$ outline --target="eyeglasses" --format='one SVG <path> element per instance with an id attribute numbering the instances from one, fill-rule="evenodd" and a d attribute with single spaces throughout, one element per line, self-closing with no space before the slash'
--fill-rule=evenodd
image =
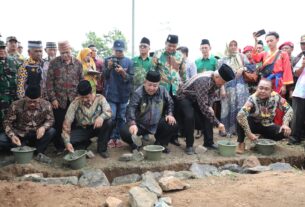
<path id="1" fill-rule="evenodd" d="M 140 45 L 139 48 L 144 49 L 148 47 L 147 45 Z"/>

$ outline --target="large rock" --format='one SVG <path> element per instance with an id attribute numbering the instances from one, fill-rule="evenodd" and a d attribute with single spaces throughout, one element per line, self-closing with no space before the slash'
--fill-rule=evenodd
<path id="1" fill-rule="evenodd" d="M 35 181 L 36 178 L 36 180 L 42 178 L 43 178 L 43 173 L 34 173 L 30 174 L 27 174 L 19 178 L 20 181 Z"/>
<path id="2" fill-rule="evenodd" d="M 198 154 L 204 154 L 209 150 L 207 148 L 201 145 L 198 145 L 195 149 L 195 153 Z"/>
<path id="3" fill-rule="evenodd" d="M 111 186 L 105 174 L 101 170 L 97 169 L 90 169 L 88 170 L 84 170 L 82 171 L 82 175 L 79 180 L 79 185 L 83 187 L 85 186 L 90 187 Z"/>
<path id="4" fill-rule="evenodd" d="M 183 180 L 191 179 L 195 179 L 199 177 L 198 176 L 192 172 L 190 171 L 179 171 L 175 173 L 174 176 L 175 177 L 176 177 Z"/>
<path id="5" fill-rule="evenodd" d="M 32 181 L 35 182 L 37 182 L 45 184 L 49 184 L 64 185 L 68 184 L 77 185 L 78 183 L 78 178 L 75 176 L 71 176 L 67 177 L 53 177 L 49 178 L 37 177 L 38 178 L 32 177 Z"/>
<path id="6" fill-rule="evenodd" d="M 271 164 L 269 166 L 272 171 L 290 171 L 294 169 L 289 163 L 282 163 L 279 162 Z"/>
<path id="7" fill-rule="evenodd" d="M 247 171 L 250 173 L 258 173 L 268 171 L 272 170 L 271 169 L 269 166 L 258 166 L 251 168 L 247 168 Z"/>
<path id="8" fill-rule="evenodd" d="M 127 162 L 128 161 L 132 161 L 133 159 L 133 154 L 129 153 L 125 153 L 119 157 L 119 161 L 123 161 Z"/>
<path id="9" fill-rule="evenodd" d="M 159 183 L 163 191 L 168 191 L 179 190 L 183 190 L 189 188 L 190 186 L 189 184 L 179 179 L 172 176 L 168 177 L 164 177 L 160 178 Z"/>
<path id="10" fill-rule="evenodd" d="M 105 207 L 123 207 L 123 203 L 120 199 L 113 197 L 112 198 L 111 196 L 107 198 L 104 205 L 102 206 Z"/>
<path id="11" fill-rule="evenodd" d="M 194 173 L 197 177 L 204 177 L 214 175 L 219 175 L 219 173 L 216 167 L 215 167 L 211 165 L 201 164 L 193 163 L 191 167 L 190 166 L 190 171 Z"/>
<path id="12" fill-rule="evenodd" d="M 160 200 L 158 201 L 164 201 L 166 204 L 171 205 L 172 205 L 172 199 L 169 197 L 162 197 L 158 199 Z"/>
<path id="13" fill-rule="evenodd" d="M 155 193 L 150 192 L 147 188 L 138 187 L 138 186 L 130 189 L 129 194 L 129 202 L 131 206 L 132 207 L 153 207 L 156 202 L 158 199 Z"/>
<path id="14" fill-rule="evenodd" d="M 159 200 L 155 203 L 154 207 L 170 207 L 166 202 L 162 200 Z"/>
<path id="15" fill-rule="evenodd" d="M 137 182 L 141 180 L 141 176 L 138 174 L 130 174 L 128 175 L 122 176 L 114 178 L 112 184 L 113 186 L 118 185 L 133 183 Z"/>
<path id="16" fill-rule="evenodd" d="M 220 171 L 227 170 L 237 173 L 243 173 L 243 168 L 236 164 L 228 164 L 224 165 L 220 167 L 219 168 Z"/>
<path id="17" fill-rule="evenodd" d="M 248 157 L 248 158 L 244 160 L 242 167 L 245 168 L 251 168 L 261 165 L 260 162 L 256 156 L 252 156 Z"/>
<path id="18" fill-rule="evenodd" d="M 140 185 L 141 187 L 145 187 L 146 188 L 150 191 L 154 193 L 159 197 L 162 195 L 162 190 L 157 181 L 155 180 L 154 175 L 152 172 L 149 171 L 147 172 L 146 173 L 142 175 L 142 181 Z"/>

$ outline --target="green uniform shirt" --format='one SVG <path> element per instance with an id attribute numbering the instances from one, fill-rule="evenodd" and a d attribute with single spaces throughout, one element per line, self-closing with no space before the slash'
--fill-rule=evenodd
<path id="1" fill-rule="evenodd" d="M 150 57 L 145 58 L 147 59 L 142 59 L 141 56 L 137 56 L 132 59 L 135 73 L 134 76 L 133 82 L 134 90 L 135 90 L 140 86 L 142 85 L 145 79 L 146 75 L 149 70 L 151 70 L 152 66 L 152 58 Z"/>
<path id="2" fill-rule="evenodd" d="M 7 112 L 10 105 L 13 101 L 17 99 L 17 92 L 16 94 L 17 86 L 17 71 L 19 63 L 14 59 L 9 57 L 2 60 L 0 60 L 0 131 L 4 130 L 3 129 L 2 124 L 4 117 Z"/>
<path id="3" fill-rule="evenodd" d="M 156 51 L 153 58 L 153 67 L 155 70 L 160 72 L 161 76 L 161 80 L 160 85 L 164 86 L 165 87 L 167 91 L 172 93 L 172 95 L 176 95 L 178 88 L 180 84 L 181 83 L 186 80 L 185 62 L 183 60 L 183 56 L 181 52 L 177 51 L 171 54 L 169 54 L 164 50 L 166 49 L 161 49 L 163 50 Z"/>
<path id="4" fill-rule="evenodd" d="M 195 62 L 197 69 L 197 73 L 200 73 L 206 71 L 215 71 L 217 66 L 217 59 L 212 55 L 210 55 L 210 57 L 206 59 L 200 58 L 198 58 Z"/>

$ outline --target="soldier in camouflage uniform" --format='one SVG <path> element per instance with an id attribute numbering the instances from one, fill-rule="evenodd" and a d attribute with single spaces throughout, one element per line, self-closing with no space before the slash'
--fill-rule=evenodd
<path id="1" fill-rule="evenodd" d="M 16 92 L 16 80 L 17 70 L 18 64 L 15 59 L 8 57 L 7 57 L 5 49 L 6 47 L 4 42 L 0 40 L 0 133 L 4 132 L 3 131 L 3 122 L 5 114 L 6 114 L 9 107 L 12 102 L 17 99 Z"/>
<path id="2" fill-rule="evenodd" d="M 19 55 L 18 48 L 18 41 L 16 37 L 14 36 L 10 36 L 6 38 L 6 42 L 8 57 L 10 57 L 14 58 L 17 62 L 20 67 L 22 65 L 24 61 L 24 57 L 20 54 Z"/>

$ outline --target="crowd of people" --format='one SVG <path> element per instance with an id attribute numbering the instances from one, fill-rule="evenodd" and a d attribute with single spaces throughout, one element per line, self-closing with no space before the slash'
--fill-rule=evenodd
<path id="1" fill-rule="evenodd" d="M 44 49 L 41 41 L 28 41 L 28 52 L 29 58 L 25 59 L 22 53 L 22 46 L 15 36 L 6 37 L 6 42 L 0 40 L 0 150 L 8 150 L 17 146 L 29 145 L 37 147 L 37 158 L 48 158 L 45 152 L 49 144 L 53 143 L 58 153 L 71 152 L 77 149 L 87 149 L 91 143 L 91 137 L 97 137 L 97 152 L 104 158 L 109 157 L 108 148 L 122 147 L 123 141 L 129 145 L 131 150 L 140 150 L 144 140 L 149 139 L 149 135 L 154 135 L 155 144 L 164 146 L 163 153 L 170 153 L 169 144 L 180 146 L 181 138 L 185 138 L 186 144 L 185 153 L 190 155 L 195 153 L 193 147 L 195 138 L 202 133 L 204 140 L 202 145 L 209 149 L 217 149 L 213 136 L 213 128 L 217 127 L 221 137 L 237 135 L 238 146 L 237 153 L 245 153 L 245 137 L 252 141 L 262 137 L 277 140 L 288 138 L 288 144 L 299 144 L 302 140 L 305 117 L 305 35 L 301 36 L 300 45 L 302 52 L 295 57 L 291 54 L 295 45 L 291 42 L 285 42 L 278 47 L 279 33 L 269 31 L 264 40 L 258 40 L 258 33 L 253 33 L 254 43 L 241 49 L 235 39 L 227 43 L 223 58 L 211 54 L 211 45 L 209 39 L 202 39 L 200 43 L 201 56 L 193 62 L 188 57 L 189 49 L 184 46 L 178 47 L 179 40 L 177 35 L 170 34 L 166 39 L 164 48 L 150 53 L 150 40 L 144 36 L 139 43 L 140 55 L 132 58 L 125 57 L 125 41 L 115 40 L 113 44 L 113 54 L 108 57 L 99 58 L 94 43 L 80 50 L 77 58 L 72 55 L 71 45 L 68 41 L 54 42 L 47 42 Z M 42 58 L 45 50 L 48 58 Z"/>

